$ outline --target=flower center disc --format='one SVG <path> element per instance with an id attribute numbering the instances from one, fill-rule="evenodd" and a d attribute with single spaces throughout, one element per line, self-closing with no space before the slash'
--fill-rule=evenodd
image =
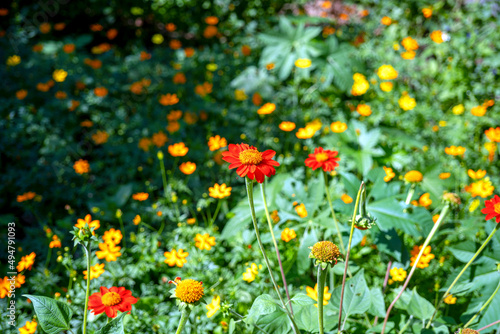
<path id="1" fill-rule="evenodd" d="M 104 306 L 113 306 L 119 304 L 121 301 L 122 300 L 119 294 L 115 292 L 108 292 L 101 297 L 101 300 Z"/>
<path id="2" fill-rule="evenodd" d="M 498 204 L 497 202 L 494 206 L 494 211 L 498 214 L 500 214 L 500 201 Z"/>
<path id="3" fill-rule="evenodd" d="M 324 162 L 328 160 L 329 158 L 328 154 L 323 152 L 321 153 L 316 154 L 316 158 L 317 162 Z"/>
<path id="4" fill-rule="evenodd" d="M 262 155 L 259 151 L 251 149 L 250 150 L 246 150 L 240 153 L 239 155 L 239 159 L 243 165 L 257 165 L 263 160 Z"/>

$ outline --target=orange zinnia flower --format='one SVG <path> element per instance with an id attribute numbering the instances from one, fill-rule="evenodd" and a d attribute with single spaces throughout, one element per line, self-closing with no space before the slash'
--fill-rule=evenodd
<path id="1" fill-rule="evenodd" d="M 248 179 L 255 180 L 259 183 L 263 183 L 266 175 L 268 177 L 275 175 L 275 166 L 279 166 L 279 163 L 272 159 L 275 156 L 276 152 L 272 150 L 267 150 L 263 152 L 259 152 L 256 148 L 247 144 L 242 143 L 240 144 L 229 144 L 229 150 L 222 153 L 223 157 L 223 160 L 230 163 L 229 169 L 237 168 L 236 172 L 240 177 L 244 177 L 248 176 Z"/>
<path id="2" fill-rule="evenodd" d="M 231 193 L 232 187 L 227 187 L 225 183 L 224 183 L 220 185 L 216 182 L 213 187 L 209 187 L 209 196 L 213 198 L 217 198 L 222 199 L 231 195 Z"/>
<path id="3" fill-rule="evenodd" d="M 270 114 L 276 109 L 276 105 L 273 103 L 265 103 L 263 106 L 258 109 L 257 113 L 261 115 L 266 114 Z"/>
<path id="4" fill-rule="evenodd" d="M 487 130 L 485 130 L 485 134 L 489 140 L 490 140 L 493 142 L 500 142 L 500 127 L 494 128 L 492 127 Z"/>
<path id="5" fill-rule="evenodd" d="M 164 252 L 164 256 L 167 258 L 163 261 L 171 267 L 175 266 L 180 267 L 182 268 L 187 261 L 186 258 L 188 257 L 189 253 L 184 251 L 183 249 L 179 249 L 179 251 L 175 250 L 177 249 L 172 249 L 172 251 L 170 252 Z"/>
<path id="6" fill-rule="evenodd" d="M 31 270 L 32 266 L 34 263 L 34 262 L 36 255 L 33 251 L 31 254 L 27 255 L 22 257 L 18 264 L 16 268 L 18 272 L 21 272 L 25 270 Z"/>
<path id="7" fill-rule="evenodd" d="M 341 159 L 336 157 L 339 151 L 325 150 L 321 147 L 315 148 L 314 153 L 308 155 L 310 156 L 305 160 L 305 165 L 315 170 L 321 168 L 326 172 L 334 171 L 335 167 L 339 166 L 338 161 Z"/>
<path id="8" fill-rule="evenodd" d="M 189 149 L 183 142 L 179 142 L 181 143 L 177 143 L 168 146 L 168 151 L 172 157 L 180 157 L 184 156 L 188 153 Z"/>
<path id="9" fill-rule="evenodd" d="M 78 220 L 77 218 L 77 224 L 73 225 L 76 227 L 80 229 L 84 228 L 86 224 L 87 224 L 89 228 L 95 227 L 94 228 L 93 235 L 95 235 L 94 231 L 98 229 L 100 226 L 100 221 L 98 220 L 92 220 L 92 218 L 90 214 L 87 214 L 84 219 L 79 218 Z"/>
<path id="10" fill-rule="evenodd" d="M 84 174 L 89 172 L 90 170 L 90 166 L 87 160 L 79 159 L 74 163 L 73 167 L 76 173 L 80 174 Z"/>
<path id="11" fill-rule="evenodd" d="M 165 106 L 178 104 L 179 100 L 176 94 L 171 94 L 167 93 L 169 94 L 161 95 L 160 98 L 159 103 Z"/>
<path id="12" fill-rule="evenodd" d="M 455 156 L 462 155 L 465 153 L 466 150 L 467 149 L 461 146 L 457 146 L 451 145 L 453 146 L 447 147 L 445 148 L 445 152 L 446 154 Z"/>
<path id="13" fill-rule="evenodd" d="M 148 193 L 141 192 L 139 193 L 133 194 L 132 197 L 134 200 L 140 201 L 144 201 L 148 199 L 149 195 Z"/>
<path id="14" fill-rule="evenodd" d="M 117 311 L 124 312 L 129 312 L 132 308 L 132 304 L 136 303 L 138 299 L 132 296 L 132 292 L 122 287 L 110 287 L 112 288 L 101 287 L 100 292 L 92 294 L 89 298 L 88 309 L 91 310 L 94 315 L 97 315 L 105 312 L 108 317 L 113 318 L 117 317 Z"/>
<path id="15" fill-rule="evenodd" d="M 296 128 L 296 124 L 294 122 L 284 121 L 279 124 L 279 128 L 283 131 L 288 132 L 292 131 Z"/>
<path id="16" fill-rule="evenodd" d="M 215 151 L 219 149 L 227 146 L 227 140 L 219 135 L 217 135 L 209 138 L 208 145 L 210 151 Z"/>

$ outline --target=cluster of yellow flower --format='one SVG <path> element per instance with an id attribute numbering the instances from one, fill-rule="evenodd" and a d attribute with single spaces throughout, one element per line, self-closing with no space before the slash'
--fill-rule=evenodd
<path id="1" fill-rule="evenodd" d="M 249 283 L 255 280 L 260 270 L 262 269 L 262 265 L 258 265 L 254 263 L 253 263 L 248 267 L 247 267 L 245 272 L 243 274 L 243 280 Z"/>

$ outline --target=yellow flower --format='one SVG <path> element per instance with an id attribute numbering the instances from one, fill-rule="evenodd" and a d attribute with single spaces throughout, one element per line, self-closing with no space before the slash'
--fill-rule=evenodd
<path id="1" fill-rule="evenodd" d="M 471 203 L 469 207 L 469 212 L 473 212 L 479 207 L 480 203 L 481 203 L 479 199 L 474 199 Z"/>
<path id="2" fill-rule="evenodd" d="M 140 215 L 136 215 L 133 220 L 134 225 L 138 225 L 141 221 L 141 219 Z"/>
<path id="3" fill-rule="evenodd" d="M 276 105 L 273 103 L 265 103 L 264 105 L 257 110 L 257 112 L 259 115 L 270 114 L 276 109 Z"/>
<path id="4" fill-rule="evenodd" d="M 332 132 L 337 133 L 341 133 L 347 130 L 347 124 L 339 121 L 336 121 L 331 123 L 330 127 L 332 131 Z"/>
<path id="5" fill-rule="evenodd" d="M 300 58 L 302 59 L 297 59 L 295 62 L 295 66 L 299 68 L 306 68 L 310 67 L 312 63 L 310 59 L 304 58 Z"/>
<path id="6" fill-rule="evenodd" d="M 366 92 L 369 88 L 369 82 L 367 81 L 365 76 L 359 73 L 355 73 L 353 76 L 354 83 L 351 90 L 351 94 L 355 96 L 359 96 L 365 94 Z"/>
<path id="7" fill-rule="evenodd" d="M 217 135 L 209 138 L 208 145 L 210 151 L 215 151 L 221 148 L 223 148 L 227 146 L 227 142 L 226 138 L 219 136 L 221 135 Z"/>
<path id="8" fill-rule="evenodd" d="M 393 83 L 391 82 L 384 82 L 380 83 L 380 89 L 385 92 L 390 92 L 393 88 Z"/>
<path id="9" fill-rule="evenodd" d="M 180 280 L 175 280 L 179 283 L 176 283 L 175 296 L 183 302 L 188 303 L 195 303 L 199 301 L 203 297 L 204 293 L 204 289 L 201 282 L 192 279 Z"/>
<path id="10" fill-rule="evenodd" d="M 391 279 L 394 281 L 400 281 L 400 282 L 404 281 L 407 275 L 407 272 L 402 268 L 397 268 L 395 267 L 390 270 Z"/>
<path id="11" fill-rule="evenodd" d="M 216 242 L 215 241 L 215 237 L 210 237 L 208 233 L 206 233 L 202 235 L 198 233 L 194 238 L 195 242 L 195 246 L 201 250 L 211 250 L 212 246 L 215 246 Z"/>
<path id="12" fill-rule="evenodd" d="M 15 55 L 8 57 L 6 64 L 9 66 L 14 66 L 18 65 L 21 61 L 21 58 L 19 56 Z"/>
<path id="13" fill-rule="evenodd" d="M 401 43 L 406 50 L 409 51 L 414 51 L 418 49 L 419 47 L 418 42 L 411 37 L 407 37 L 403 39 Z"/>
<path id="14" fill-rule="evenodd" d="M 416 105 L 416 103 L 415 99 L 409 96 L 407 92 L 403 92 L 402 96 L 401 97 L 398 101 L 399 105 L 403 110 L 408 111 L 414 109 Z"/>
<path id="15" fill-rule="evenodd" d="M 466 191 L 470 193 L 472 197 L 476 197 L 479 196 L 483 198 L 484 198 L 488 197 L 492 195 L 495 188 L 494 187 L 488 177 L 483 179 L 482 179 L 473 183 L 472 183 L 464 188 L 465 190 Z"/>
<path id="16" fill-rule="evenodd" d="M 108 244 L 116 245 L 120 243 L 123 237 L 121 231 L 113 228 L 112 228 L 109 230 L 104 232 L 104 234 L 102 238 L 105 243 L 110 243 Z"/>
<path id="17" fill-rule="evenodd" d="M 37 322 L 34 318 L 31 322 L 29 321 L 27 321 L 25 325 L 23 327 L 19 328 L 19 333 L 22 334 L 32 334 L 36 332 L 37 326 Z"/>
<path id="18" fill-rule="evenodd" d="M 407 51 L 402 53 L 401 54 L 402 58 L 408 60 L 414 59 L 416 54 L 415 51 Z"/>
<path id="19" fill-rule="evenodd" d="M 99 248 L 100 250 L 95 253 L 98 258 L 101 259 L 105 259 L 107 262 L 116 261 L 118 257 L 122 256 L 121 255 L 120 251 L 121 247 L 113 244 L 110 244 L 105 242 L 99 244 Z"/>
<path id="20" fill-rule="evenodd" d="M 187 261 L 186 258 L 188 257 L 189 253 L 184 251 L 183 249 L 179 249 L 179 251 L 175 250 L 177 249 L 172 249 L 172 251 L 170 252 L 164 252 L 164 256 L 167 258 L 163 261 L 171 267 L 175 266 L 180 267 L 182 268 Z"/>
<path id="21" fill-rule="evenodd" d="M 216 313 L 220 308 L 220 296 L 214 296 L 209 304 L 206 305 L 207 311 L 208 309 L 207 316 L 209 318 L 216 314 Z"/>
<path id="22" fill-rule="evenodd" d="M 32 266 L 34 263 L 36 255 L 34 252 L 33 252 L 28 255 L 22 257 L 18 264 L 16 268 L 18 272 L 20 272 L 24 270 L 31 270 Z"/>
<path id="23" fill-rule="evenodd" d="M 444 151 L 445 151 L 446 154 L 454 156 L 463 155 L 465 152 L 466 150 L 467 149 L 461 146 L 455 146 L 453 145 L 449 147 L 446 147 Z"/>
<path id="24" fill-rule="evenodd" d="M 243 280 L 249 283 L 255 280 L 256 276 L 258 275 L 259 271 L 262 267 L 262 265 L 257 266 L 255 263 L 252 263 L 250 267 L 246 268 L 245 274 L 244 272 L 243 275 Z"/>
<path id="25" fill-rule="evenodd" d="M 53 73 L 53 79 L 57 82 L 64 82 L 68 74 L 65 70 L 61 69 L 56 69 Z"/>
<path id="26" fill-rule="evenodd" d="M 465 111 L 465 106 L 464 108 L 463 104 L 461 104 L 454 106 L 452 109 L 452 113 L 456 115 L 460 115 L 461 114 Z"/>
<path id="27" fill-rule="evenodd" d="M 349 204 L 353 202 L 353 200 L 349 195 L 345 194 L 343 194 L 342 196 L 341 194 L 341 199 L 345 204 Z"/>
<path id="28" fill-rule="evenodd" d="M 179 167 L 180 171 L 184 174 L 186 175 L 190 175 L 194 173 L 196 170 L 196 164 L 192 162 L 183 162 Z"/>
<path id="29" fill-rule="evenodd" d="M 281 234 L 281 239 L 286 242 L 292 241 L 291 240 L 296 238 L 296 233 L 294 230 L 287 227 L 287 228 L 284 229 Z"/>
<path id="30" fill-rule="evenodd" d="M 317 302 L 318 300 L 318 285 L 316 284 L 314 288 L 307 286 L 306 289 L 307 295 L 315 301 Z M 331 297 L 331 293 L 328 293 L 329 288 L 326 285 L 324 288 L 323 301 L 323 305 L 327 305 Z M 318 307 L 318 304 L 313 304 L 317 307 Z"/>
<path id="31" fill-rule="evenodd" d="M 220 185 L 216 183 L 215 183 L 213 187 L 209 187 L 209 196 L 213 198 L 217 198 L 222 199 L 227 197 L 231 195 L 231 193 L 232 187 L 227 187 L 225 183 L 224 183 Z"/>
<path id="32" fill-rule="evenodd" d="M 243 101 L 247 99 L 248 99 L 248 97 L 245 92 L 244 90 L 235 90 L 234 95 L 235 93 L 235 99 L 239 101 Z"/>
<path id="33" fill-rule="evenodd" d="M 372 111 L 370 106 L 365 104 L 359 104 L 356 109 L 358 113 L 362 116 L 370 116 L 372 113 Z"/>
<path id="34" fill-rule="evenodd" d="M 479 105 L 481 106 L 476 106 L 471 109 L 471 114 L 475 116 L 480 117 L 484 116 L 487 110 L 487 107 L 484 105 Z"/>
<path id="35" fill-rule="evenodd" d="M 430 194 L 428 193 L 424 193 L 419 199 L 418 204 L 419 202 L 419 205 L 426 208 L 432 204 L 432 200 L 430 198 Z"/>
<path id="36" fill-rule="evenodd" d="M 105 272 L 104 268 L 105 264 L 103 263 L 101 264 L 97 264 L 94 266 L 90 267 L 90 280 L 91 280 L 98 277 Z M 83 271 L 84 276 L 84 280 L 87 280 L 87 270 Z"/>
<path id="37" fill-rule="evenodd" d="M 61 248 L 62 246 L 61 242 L 58 236 L 57 235 L 53 235 L 52 238 L 52 240 L 49 245 L 49 248 Z"/>
<path id="38" fill-rule="evenodd" d="M 475 171 L 471 169 L 469 169 L 468 172 L 468 176 L 476 180 L 476 179 L 480 179 L 486 176 L 486 171 L 484 170 L 478 169 L 480 170 Z"/>
<path id="39" fill-rule="evenodd" d="M 149 194 L 148 193 L 140 192 L 141 193 L 136 193 L 132 195 L 132 198 L 135 200 L 140 201 L 144 201 L 148 199 L 149 198 Z"/>
<path id="40" fill-rule="evenodd" d="M 152 37 L 152 42 L 155 44 L 159 44 L 163 43 L 164 39 L 164 37 L 160 34 L 154 34 Z"/>
<path id="41" fill-rule="evenodd" d="M 390 65 L 383 65 L 378 68 L 377 74 L 381 80 L 392 80 L 397 78 L 398 76 L 398 72 Z"/>
<path id="42" fill-rule="evenodd" d="M 392 19 L 390 18 L 391 17 L 385 16 L 381 19 L 380 23 L 384 25 L 388 26 L 392 24 Z"/>
<path id="43" fill-rule="evenodd" d="M 295 210 L 298 215 L 302 218 L 308 217 L 307 216 L 308 214 L 306 209 L 304 203 L 300 203 L 302 204 L 295 206 Z"/>
<path id="44" fill-rule="evenodd" d="M 456 297 L 453 297 L 453 295 L 449 294 L 444 300 L 445 303 L 448 304 L 455 304 L 457 299 Z"/>
<path id="45" fill-rule="evenodd" d="M 425 8 L 423 8 L 422 11 L 424 17 L 427 18 L 431 17 L 433 12 L 432 9 L 433 8 L 427 7 Z"/>
<path id="46" fill-rule="evenodd" d="M 383 168 L 386 174 L 386 176 L 384 176 L 384 180 L 385 182 L 389 182 L 393 178 L 395 177 L 395 173 L 394 173 L 392 168 L 384 166 L 383 167 Z"/>
<path id="47" fill-rule="evenodd" d="M 443 43 L 443 36 L 442 31 L 438 30 L 437 31 L 433 31 L 430 35 L 431 41 L 432 39 L 435 43 L 439 44 Z"/>
<path id="48" fill-rule="evenodd" d="M 404 179 L 408 182 L 421 182 L 423 178 L 423 174 L 418 171 L 414 170 L 407 172 L 404 177 Z"/>
<path id="49" fill-rule="evenodd" d="M 87 214 L 84 219 L 79 218 L 78 220 L 77 218 L 77 224 L 73 225 L 76 227 L 80 229 L 84 228 L 86 224 L 90 228 L 94 228 L 93 235 L 95 235 L 94 231 L 100 228 L 100 221 L 98 220 L 92 220 L 92 218 L 90 214 Z"/>
<path id="50" fill-rule="evenodd" d="M 288 132 L 292 131 L 296 128 L 296 124 L 293 122 L 288 121 L 284 121 L 279 124 L 279 128 L 283 131 Z"/>

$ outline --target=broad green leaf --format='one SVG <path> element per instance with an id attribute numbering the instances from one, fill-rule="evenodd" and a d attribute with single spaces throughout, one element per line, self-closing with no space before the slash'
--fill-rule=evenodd
<path id="1" fill-rule="evenodd" d="M 319 240 L 314 229 L 306 229 L 305 232 L 300 240 L 300 244 L 299 249 L 297 255 L 297 268 L 299 275 L 304 274 L 311 266 L 313 260 L 309 258 L 310 251 L 309 247 L 311 247 Z"/>
<path id="2" fill-rule="evenodd" d="M 309 332 L 315 333 L 319 331 L 318 326 L 319 326 L 318 317 L 318 309 L 314 305 L 310 305 L 307 307 L 303 307 L 299 310 L 295 312 L 295 320 L 299 328 L 300 329 Z"/>
<path id="3" fill-rule="evenodd" d="M 370 299 L 371 303 L 368 312 L 373 315 L 381 317 L 384 317 L 386 313 L 384 298 L 382 291 L 380 288 L 375 287 L 371 289 L 370 290 Z"/>
<path id="4" fill-rule="evenodd" d="M 271 296 L 267 294 L 263 294 L 256 298 L 249 311 L 246 320 L 246 322 L 251 324 L 256 323 L 259 318 L 264 315 L 270 314 L 278 310 L 278 306 L 276 302 Z"/>
<path id="5" fill-rule="evenodd" d="M 95 334 L 124 334 L 124 330 L 123 321 L 124 318 L 127 313 L 121 313 L 121 314 L 112 320 L 103 327 L 95 332 Z"/>
<path id="6" fill-rule="evenodd" d="M 314 304 L 314 300 L 307 295 L 305 294 L 304 294 L 301 293 L 297 294 L 293 297 L 291 299 L 292 304 L 295 305 L 304 306 L 308 306 Z"/>
<path id="7" fill-rule="evenodd" d="M 365 312 L 369 309 L 370 305 L 370 292 L 367 286 L 366 281 L 364 277 L 364 269 L 361 269 L 355 276 L 348 280 L 346 282 L 344 294 L 343 309 L 343 316 L 349 317 L 351 315 L 356 314 L 360 314 Z M 333 297 L 333 305 L 340 305 L 341 285 L 334 290 Z"/>
<path id="8" fill-rule="evenodd" d="M 399 262 L 402 263 L 408 259 L 408 253 L 395 229 L 393 228 L 386 232 L 380 231 L 380 230 L 373 228 L 375 232 L 375 239 L 374 244 L 376 244 L 379 251 L 384 253 L 392 257 Z"/>
<path id="9" fill-rule="evenodd" d="M 47 297 L 31 295 L 22 295 L 25 297 L 29 298 L 32 303 L 38 318 L 38 322 L 41 328 L 48 334 L 55 334 L 60 332 L 63 330 L 70 330 L 70 322 L 73 312 L 67 304 Z"/>
<path id="10" fill-rule="evenodd" d="M 129 184 L 125 185 L 121 185 L 116 193 L 113 198 L 113 201 L 117 207 L 122 207 L 127 201 L 131 195 L 132 194 L 133 186 L 132 184 Z"/>
<path id="11" fill-rule="evenodd" d="M 229 322 L 229 327 L 228 332 L 229 334 L 233 334 L 235 330 L 236 326 L 235 322 L 233 318 L 231 318 Z"/>
<path id="12" fill-rule="evenodd" d="M 416 288 L 413 288 L 412 295 L 410 301 L 407 308 L 408 313 L 419 319 L 430 319 L 435 310 L 434 306 L 428 301 L 417 293 Z"/>

